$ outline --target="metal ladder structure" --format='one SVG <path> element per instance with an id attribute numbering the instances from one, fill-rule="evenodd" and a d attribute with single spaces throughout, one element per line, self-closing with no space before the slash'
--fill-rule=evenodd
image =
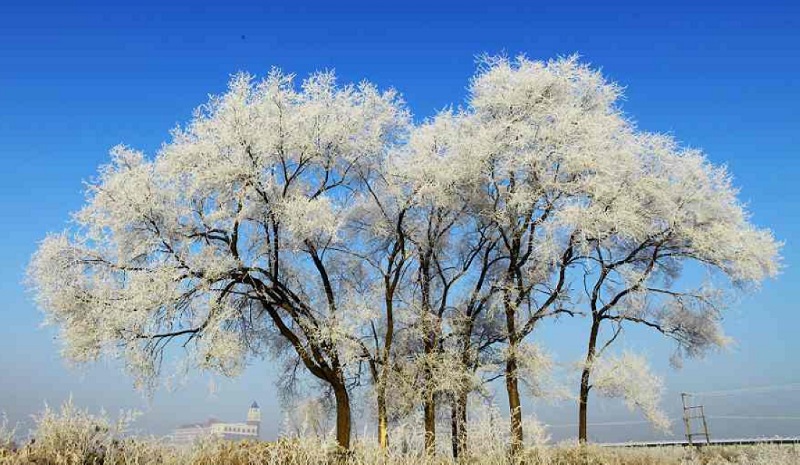
<path id="1" fill-rule="evenodd" d="M 683 418 L 686 434 L 685 432 L 686 439 L 689 445 L 694 445 L 693 438 L 700 436 L 705 438 L 705 443 L 706 445 L 710 444 L 710 438 L 703 405 L 692 405 L 692 395 L 688 393 L 681 393 L 681 397 L 683 406 Z M 699 418 L 702 422 L 703 431 L 694 433 L 692 431 L 692 420 L 695 420 Z"/>

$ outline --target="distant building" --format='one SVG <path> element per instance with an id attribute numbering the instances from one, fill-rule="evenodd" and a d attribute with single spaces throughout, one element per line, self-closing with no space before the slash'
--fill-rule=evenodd
<path id="1" fill-rule="evenodd" d="M 203 423 L 183 425 L 175 429 L 170 438 L 171 442 L 179 444 L 190 444 L 194 442 L 199 438 L 212 436 L 228 440 L 243 440 L 247 439 L 258 440 L 260 436 L 260 432 L 261 414 L 259 405 L 254 401 L 248 410 L 246 422 L 242 423 L 228 423 L 212 418 Z"/>

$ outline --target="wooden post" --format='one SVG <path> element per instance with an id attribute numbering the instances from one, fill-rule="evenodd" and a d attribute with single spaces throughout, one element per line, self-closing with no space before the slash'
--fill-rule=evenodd
<path id="1" fill-rule="evenodd" d="M 689 446 L 693 445 L 693 436 L 704 436 L 706 445 L 710 445 L 710 437 L 708 429 L 708 425 L 705 417 L 703 405 L 690 405 L 691 394 L 685 393 L 681 393 L 681 397 L 683 406 L 683 419 L 686 432 L 686 438 Z M 691 419 L 701 419 L 703 427 L 703 433 L 692 433 L 691 428 Z M 692 411 L 699 411 L 699 414 L 692 415 Z"/>
<path id="2" fill-rule="evenodd" d="M 704 430 L 704 434 L 706 439 L 706 444 L 710 444 L 710 439 L 708 431 L 708 428 L 706 420 L 704 413 L 704 408 L 701 404 L 701 406 L 699 406 L 700 410 L 700 414 L 702 421 Z"/>
<path id="3" fill-rule="evenodd" d="M 683 417 L 685 429 L 685 434 L 687 441 L 690 446 L 692 445 L 692 439 L 690 418 L 689 413 L 689 409 L 687 403 L 688 393 L 681 393 L 681 397 L 683 408 Z"/>

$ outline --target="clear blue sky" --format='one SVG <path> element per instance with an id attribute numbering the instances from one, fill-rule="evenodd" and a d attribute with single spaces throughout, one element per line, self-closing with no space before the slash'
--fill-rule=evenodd
<path id="1" fill-rule="evenodd" d="M 90 407 L 146 409 L 141 427 L 160 434 L 179 423 L 201 420 L 212 414 L 231 420 L 242 418 L 252 398 L 264 405 L 267 436 L 275 434 L 281 418 L 269 362 L 254 363 L 240 379 L 221 383 L 222 392 L 209 396 L 207 378 L 199 376 L 177 392 L 159 391 L 148 405 L 113 364 L 100 364 L 85 371 L 69 370 L 59 358 L 53 330 L 39 328 L 42 318 L 21 285 L 24 269 L 39 240 L 49 231 L 60 231 L 83 200 L 82 181 L 93 176 L 112 145 L 122 142 L 153 153 L 177 123 L 186 121 L 208 93 L 222 92 L 230 74 L 243 69 L 263 76 L 273 64 L 301 76 L 323 68 L 334 68 L 343 81 L 366 79 L 401 90 L 418 120 L 451 103 L 462 103 L 476 54 L 505 52 L 543 59 L 577 52 L 627 89 L 624 108 L 644 129 L 673 133 L 686 144 L 705 149 L 713 161 L 729 165 L 757 224 L 770 227 L 786 242 L 784 274 L 728 313 L 727 329 L 739 342 L 732 350 L 672 371 L 665 362 L 671 348 L 652 334 L 631 333 L 622 345 L 651 354 L 657 371 L 668 379 L 667 408 L 675 414 L 676 393 L 800 382 L 797 290 L 799 254 L 794 239 L 800 231 L 800 168 L 797 155 L 800 99 L 800 9 L 796 1 L 632 2 L 368 2 L 180 2 L 50 2 L 30 0 L 5 3 L 0 14 L 0 291 L 0 405 L 12 421 L 25 420 L 47 400 L 56 405 L 72 393 L 77 403 Z M 717 401 L 710 414 L 800 415 L 800 391 L 740 398 L 731 402 Z M 566 362 L 583 351 L 583 338 L 565 337 L 585 331 L 586 321 L 576 321 L 549 329 L 542 336 L 556 356 Z M 712 433 L 722 436 L 753 434 L 800 434 L 800 421 L 745 423 L 712 421 Z M 576 407 L 565 404 L 538 409 L 546 422 L 573 423 Z M 594 404 L 591 421 L 636 419 L 611 404 Z M 596 430 L 598 439 L 635 439 L 648 434 L 639 427 Z M 575 430 L 553 430 L 557 437 Z"/>

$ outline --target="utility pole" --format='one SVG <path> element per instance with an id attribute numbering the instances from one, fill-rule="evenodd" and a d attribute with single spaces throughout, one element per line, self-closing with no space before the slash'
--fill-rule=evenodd
<path id="1" fill-rule="evenodd" d="M 688 393 L 681 393 L 681 397 L 683 408 L 683 418 L 685 429 L 685 434 L 687 441 L 690 446 L 693 445 L 693 437 L 700 436 L 705 437 L 705 443 L 710 445 L 710 439 L 707 422 L 705 417 L 703 405 L 691 405 L 691 401 L 692 395 Z M 701 419 L 703 428 L 703 432 L 692 433 L 692 419 Z"/>

